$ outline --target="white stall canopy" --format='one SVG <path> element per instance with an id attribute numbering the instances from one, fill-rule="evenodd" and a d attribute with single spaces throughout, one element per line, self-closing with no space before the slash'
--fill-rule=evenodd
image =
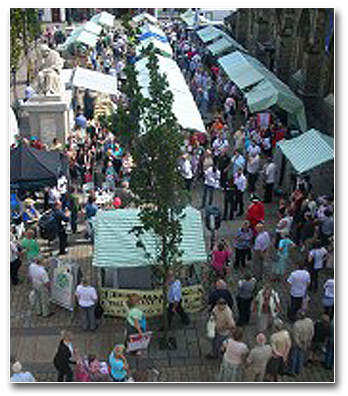
<path id="1" fill-rule="evenodd" d="M 175 61 L 167 57 L 156 55 L 159 61 L 159 72 L 166 75 L 169 83 L 169 89 L 172 93 L 174 98 L 173 105 L 173 112 L 182 128 L 189 129 L 205 133 L 206 131 L 202 119 L 192 95 L 188 87 L 179 67 Z M 142 88 L 142 92 L 145 97 L 149 96 L 148 88 L 150 80 L 149 75 L 149 71 L 147 67 L 148 59 L 147 57 L 138 61 L 135 66 L 138 73 L 138 80 L 139 84 Z"/>
<path id="2" fill-rule="evenodd" d="M 95 15 L 91 18 L 91 21 L 103 26 L 113 27 L 114 25 L 115 16 L 107 12 L 104 11 L 100 13 Z"/>

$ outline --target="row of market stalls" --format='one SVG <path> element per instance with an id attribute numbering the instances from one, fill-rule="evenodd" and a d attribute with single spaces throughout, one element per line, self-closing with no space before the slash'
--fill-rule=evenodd
<path id="1" fill-rule="evenodd" d="M 307 125 L 304 104 L 275 74 L 271 72 L 259 61 L 248 53 L 247 50 L 222 30 L 214 26 L 208 26 L 201 29 L 197 30 L 197 35 L 202 42 L 206 45 L 209 52 L 217 58 L 217 62 L 221 67 L 230 80 L 234 82 L 242 92 L 246 100 L 249 109 L 251 113 L 257 113 L 264 110 L 277 107 L 288 113 L 288 125 L 303 132 L 307 131 Z"/>
<path id="2" fill-rule="evenodd" d="M 112 316 L 124 316 L 125 312 L 124 304 L 130 293 L 136 293 L 141 296 L 140 307 L 147 317 L 160 315 L 162 311 L 162 303 L 163 299 L 158 272 L 158 266 L 153 262 L 159 243 L 154 234 L 146 232 L 142 239 L 147 252 L 152 258 L 145 254 L 144 249 L 138 246 L 136 236 L 132 233 L 132 229 L 141 225 L 138 215 L 140 210 L 133 208 L 103 211 L 98 212 L 94 223 L 95 237 L 94 255 L 92 263 L 99 275 L 99 291 L 101 302 L 106 314 Z M 150 44 L 156 49 L 159 66 L 159 72 L 166 75 L 169 85 L 169 89 L 173 95 L 173 111 L 181 127 L 185 130 L 193 130 L 205 133 L 205 127 L 194 100 L 179 67 L 172 57 L 173 52 L 165 33 L 160 27 L 156 18 L 145 13 L 133 17 L 133 21 L 139 29 L 138 42 L 136 48 L 137 60 L 135 65 L 138 81 L 144 96 L 148 98 L 150 78 L 147 66 L 148 58 L 143 52 Z M 183 304 L 187 312 L 196 312 L 202 308 L 203 289 L 200 283 L 201 277 L 200 269 L 202 263 L 206 262 L 207 256 L 204 238 L 203 225 L 200 212 L 192 207 L 186 207 L 181 223 L 183 236 L 180 248 L 183 254 L 181 258 L 182 264 L 181 274 L 183 279 L 191 278 L 189 283 L 184 283 L 182 288 Z"/>

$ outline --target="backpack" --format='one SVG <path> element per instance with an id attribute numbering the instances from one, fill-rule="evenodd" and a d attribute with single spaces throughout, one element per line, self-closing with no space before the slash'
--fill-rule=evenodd
<path id="1" fill-rule="evenodd" d="M 58 229 L 56 219 L 52 210 L 45 212 L 40 218 L 38 222 L 40 237 L 47 240 L 52 241 L 56 238 Z"/>

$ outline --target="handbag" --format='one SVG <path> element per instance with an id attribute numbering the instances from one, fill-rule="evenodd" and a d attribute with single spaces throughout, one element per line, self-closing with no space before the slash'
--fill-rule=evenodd
<path id="1" fill-rule="evenodd" d="M 35 304 L 35 290 L 31 290 L 29 294 L 29 301 L 32 306 Z"/>
<path id="2" fill-rule="evenodd" d="M 131 335 L 130 336 L 127 345 L 126 353 L 142 350 L 146 350 L 148 347 L 151 339 L 152 333 L 153 332 L 144 332 L 141 337 L 139 334 Z"/>
<path id="3" fill-rule="evenodd" d="M 206 328 L 207 332 L 207 337 L 211 339 L 213 339 L 215 337 L 216 329 L 216 323 L 213 315 L 210 315 L 209 319 L 208 320 Z"/>
<path id="4" fill-rule="evenodd" d="M 97 304 L 96 304 L 94 312 L 95 316 L 96 319 L 100 319 L 103 316 L 104 310 L 100 302 L 100 300 L 98 300 Z"/>

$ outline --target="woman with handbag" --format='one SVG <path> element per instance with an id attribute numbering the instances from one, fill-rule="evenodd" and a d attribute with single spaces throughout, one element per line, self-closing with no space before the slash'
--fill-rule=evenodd
<path id="1" fill-rule="evenodd" d="M 221 353 L 221 347 L 223 342 L 228 336 L 231 330 L 235 328 L 235 322 L 233 317 L 232 310 L 228 306 L 226 300 L 221 297 L 217 302 L 216 306 L 213 309 L 211 314 L 212 318 L 208 320 L 210 321 L 214 320 L 215 324 L 215 329 L 214 336 L 212 339 L 212 352 L 206 355 L 206 359 L 215 359 L 219 357 Z"/>

